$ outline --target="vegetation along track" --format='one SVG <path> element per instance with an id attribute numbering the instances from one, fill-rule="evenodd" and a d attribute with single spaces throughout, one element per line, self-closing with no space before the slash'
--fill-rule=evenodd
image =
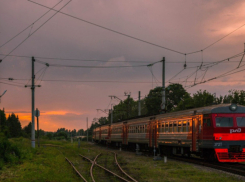
<path id="1" fill-rule="evenodd" d="M 115 154 L 115 162 L 118 167 L 122 173 L 126 175 L 130 180 L 128 180 L 120 176 L 114 172 L 113 172 L 110 170 L 100 165 L 96 162 L 97 158 L 102 154 L 97 155 L 95 159 L 94 160 L 93 162 L 91 159 L 90 159 L 82 155 L 78 155 L 92 163 L 90 170 L 90 174 L 93 182 L 95 182 L 93 174 L 93 169 L 94 165 L 95 165 L 104 170 L 110 174 L 117 177 L 121 180 L 123 181 L 130 182 L 132 181 L 137 182 L 137 181 L 130 176 L 125 172 L 124 172 L 119 164 L 118 164 L 116 156 L 116 153 L 112 152 Z"/>
<path id="2" fill-rule="evenodd" d="M 170 159 L 173 159 L 186 162 L 195 164 L 207 167 L 213 168 L 219 170 L 225 171 L 230 173 L 235 174 L 242 176 L 245 176 L 245 165 L 240 163 L 227 163 L 209 162 L 205 162 L 204 160 L 196 158 L 189 158 L 177 156 L 171 156 Z"/>

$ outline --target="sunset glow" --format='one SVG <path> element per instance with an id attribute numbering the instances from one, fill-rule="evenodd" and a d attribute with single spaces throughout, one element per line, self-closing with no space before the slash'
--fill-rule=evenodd
<path id="1" fill-rule="evenodd" d="M 148 95 L 149 91 L 154 88 L 162 85 L 162 58 L 166 57 L 165 72 L 166 87 L 173 76 L 175 83 L 190 84 L 186 89 L 191 95 L 199 90 L 205 90 L 218 96 L 228 94 L 228 90 L 245 90 L 245 77 L 244 73 L 245 65 L 245 58 L 233 56 L 244 51 L 245 33 L 245 1 L 208 1 L 204 0 L 160 1 L 89 1 L 71 1 L 62 11 L 71 16 L 58 13 L 51 18 L 55 13 L 45 8 L 26 0 L 15 1 L 11 0 L 1 2 L 1 12 L 0 20 L 1 24 L 0 57 L 0 94 L 7 90 L 6 94 L 1 99 L 0 107 L 5 109 L 7 116 L 12 113 L 17 114 L 24 128 L 31 120 L 31 99 L 32 57 L 35 58 L 34 72 L 35 76 L 35 107 L 41 111 L 40 120 L 40 128 L 46 131 L 55 131 L 59 128 L 76 129 L 87 128 L 86 120 L 88 116 L 90 126 L 94 118 L 109 117 L 104 111 L 111 109 L 112 105 L 117 105 L 120 101 L 126 99 L 124 92 L 130 93 L 130 97 L 137 101 L 139 91 L 141 91 L 141 99 Z M 44 5 L 52 7 L 59 1 L 52 0 L 39 2 Z M 219 76 L 234 69 L 234 74 L 219 77 Z M 115 95 L 120 99 L 112 99 L 109 95 Z M 56 9 L 64 5 L 63 1 Z M 221 59 L 226 61 L 220 63 Z"/>

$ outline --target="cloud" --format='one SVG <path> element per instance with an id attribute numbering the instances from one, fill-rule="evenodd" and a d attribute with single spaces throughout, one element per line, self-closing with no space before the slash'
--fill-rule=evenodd
<path id="1" fill-rule="evenodd" d="M 218 40 L 244 23 L 244 2 L 240 0 L 234 1 L 227 0 L 219 1 L 198 0 L 194 1 L 163 1 L 159 0 L 151 1 L 126 1 L 72 1 L 63 11 L 75 16 L 146 41 L 185 53 L 200 50 Z M 166 81 L 172 77 L 183 68 L 186 59 L 187 67 L 196 67 L 192 69 L 187 69 L 177 76 L 176 80 L 183 79 L 201 65 L 202 60 L 206 62 L 218 61 L 243 51 L 244 37 L 244 27 L 203 52 L 185 56 L 120 35 L 63 15 L 58 14 L 48 22 L 11 54 L 18 55 L 24 55 L 36 57 L 35 68 L 36 79 L 39 77 L 45 67 L 40 61 L 47 62 L 51 64 L 93 66 L 128 66 L 141 64 L 126 61 L 144 61 L 151 62 L 160 61 L 162 57 L 166 57 Z M 124 91 L 130 91 L 133 98 L 138 97 L 138 91 L 141 91 L 141 95 L 147 95 L 150 89 L 158 85 L 154 83 L 120 83 L 120 81 L 139 81 L 144 82 L 152 80 L 152 75 L 147 67 L 134 68 L 96 69 L 53 67 L 49 66 L 46 70 L 42 80 L 60 80 L 59 82 L 43 81 L 39 80 L 35 83 L 43 86 L 35 89 L 35 107 L 41 111 L 40 124 L 42 129 L 53 131 L 60 127 L 66 127 L 70 129 L 86 128 L 86 116 L 91 122 L 94 117 L 102 116 L 97 114 L 96 109 L 107 109 L 110 102 L 109 95 L 115 95 L 125 100 Z M 5 42 L 29 25 L 48 10 L 27 1 L 2 1 L 0 14 L 1 30 L 1 43 Z M 1 105 L 8 113 L 16 112 L 19 116 L 23 126 L 28 124 L 31 120 L 31 88 L 15 87 L 0 83 L 0 93 L 7 89 L 8 91 L 1 100 Z M 7 57 L 0 65 L 0 79 L 10 77 L 18 79 L 8 83 L 24 86 L 31 83 L 31 58 Z M 186 91 L 193 93 L 197 90 L 202 89 L 225 95 L 230 88 L 242 89 L 243 82 L 236 81 L 245 76 L 241 73 L 222 78 L 219 82 L 212 82 L 196 86 Z M 0 53 L 7 54 L 40 25 L 55 12 L 50 12 L 44 19 L 34 24 L 33 28 L 28 30 L 0 49 Z M 209 79 L 237 67 L 237 62 L 220 64 L 209 69 L 204 79 Z M 160 82 L 162 77 L 162 63 L 153 65 L 153 74 Z M 37 57 L 72 58 L 84 60 L 103 60 L 107 62 L 59 60 L 50 60 Z M 118 81 L 113 83 L 97 82 L 92 83 L 76 82 L 64 82 L 61 80 L 72 80 L 76 81 L 83 80 L 111 80 Z M 41 3 L 51 7 L 59 1 L 46 1 Z M 231 61 L 239 61 L 239 57 Z M 195 76 L 188 80 L 194 81 Z"/>

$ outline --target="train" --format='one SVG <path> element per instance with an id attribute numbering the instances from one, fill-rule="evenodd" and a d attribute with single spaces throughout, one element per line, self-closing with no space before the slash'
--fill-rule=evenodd
<path id="1" fill-rule="evenodd" d="M 245 162 L 245 107 L 240 105 L 232 104 L 220 104 L 209 106 L 155 115 L 127 120 L 115 123 L 105 125 L 101 125 L 93 129 L 93 141 L 100 143 L 106 143 L 111 145 L 128 147 L 132 147 L 140 149 L 157 150 L 159 154 L 170 155 L 179 154 L 187 156 L 195 155 L 209 161 L 230 162 Z"/>

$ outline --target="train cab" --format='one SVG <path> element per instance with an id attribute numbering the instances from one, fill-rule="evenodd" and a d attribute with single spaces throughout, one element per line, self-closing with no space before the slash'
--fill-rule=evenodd
<path id="1" fill-rule="evenodd" d="M 245 162 L 245 107 L 233 104 L 228 106 L 215 108 L 211 110 L 211 113 L 205 116 L 203 120 L 204 136 L 203 134 L 204 139 L 210 140 L 212 136 L 212 142 L 216 157 L 219 162 Z"/>

